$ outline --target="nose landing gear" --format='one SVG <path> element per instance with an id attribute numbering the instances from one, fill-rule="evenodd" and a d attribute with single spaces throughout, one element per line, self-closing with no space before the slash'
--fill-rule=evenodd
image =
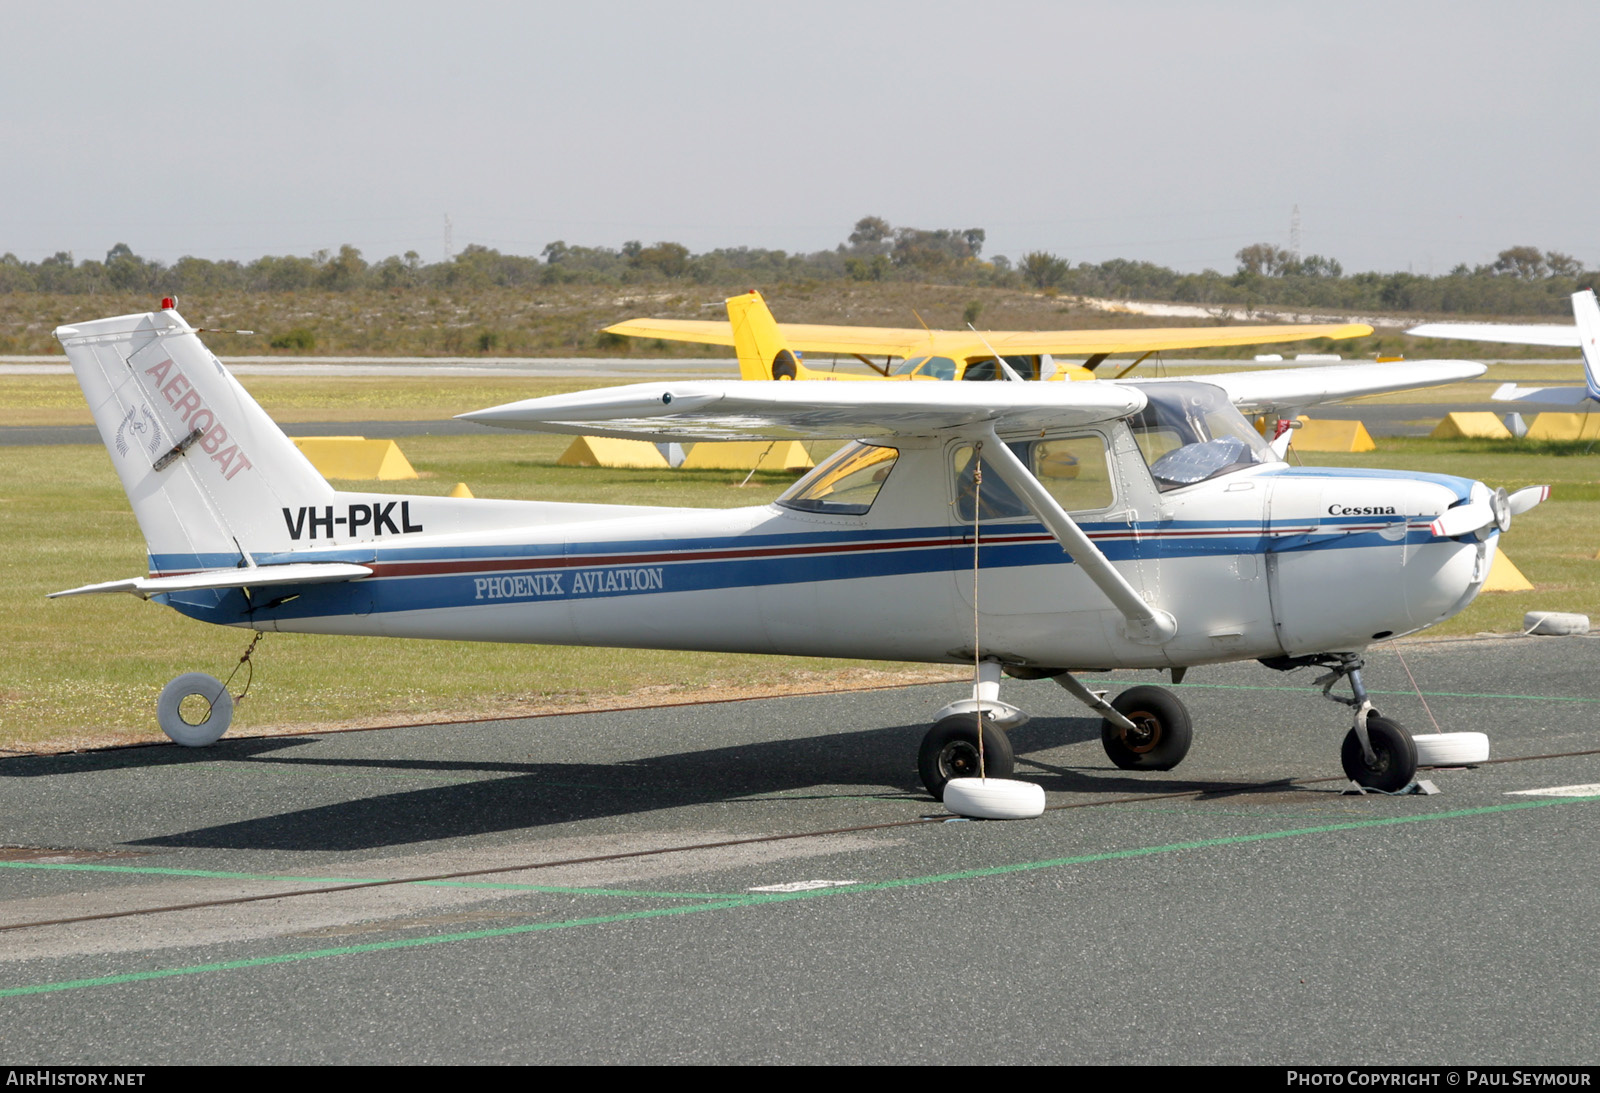
<path id="1" fill-rule="evenodd" d="M 1397 792 L 1412 783 L 1418 764 L 1417 746 L 1408 730 L 1397 722 L 1379 715 L 1373 708 L 1361 677 L 1364 661 L 1357 653 L 1341 653 L 1262 659 L 1261 664 L 1282 671 L 1314 665 L 1330 668 L 1329 672 L 1315 680 L 1327 699 L 1352 707 L 1354 724 L 1341 745 L 1341 763 L 1347 776 L 1361 786 L 1385 792 Z M 1350 683 L 1352 695 L 1349 699 L 1332 693 L 1332 687 L 1346 678 Z"/>

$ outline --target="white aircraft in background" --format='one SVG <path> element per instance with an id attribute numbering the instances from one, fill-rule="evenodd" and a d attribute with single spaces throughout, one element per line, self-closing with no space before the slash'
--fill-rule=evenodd
<path id="1" fill-rule="evenodd" d="M 1594 290 L 1575 292 L 1571 298 L 1576 325 L 1457 323 L 1430 323 L 1408 329 L 1406 333 L 1418 336 L 1503 343 L 1580 348 L 1584 362 L 1585 386 L 1523 388 L 1514 383 L 1503 384 L 1490 396 L 1496 401 L 1516 401 L 1552 404 L 1578 404 L 1600 400 L 1600 308 Z"/>
<path id="2" fill-rule="evenodd" d="M 488 425 L 655 441 L 789 439 L 850 441 L 771 504 L 728 510 L 402 496 L 333 490 L 171 307 L 67 326 L 57 329 L 149 546 L 149 575 L 56 593 L 132 592 L 207 622 L 253 630 L 764 653 L 975 665 L 974 697 L 941 709 L 919 750 L 919 768 L 930 793 L 978 766 L 980 742 L 990 776 L 1007 777 L 1014 761 L 1005 731 L 1026 717 L 999 697 L 1000 676 L 1050 677 L 1102 717 L 1105 752 L 1121 768 L 1171 769 L 1191 746 L 1190 714 L 1169 689 L 1136 685 L 1108 702 L 1072 674 L 1081 670 L 1170 669 L 1255 658 L 1273 669 L 1323 665 L 1323 692 L 1348 679 L 1353 717 L 1341 758 L 1352 779 L 1387 790 L 1410 783 L 1417 753 L 1406 729 L 1373 713 L 1360 675 L 1366 647 L 1448 619 L 1477 595 L 1510 518 L 1544 498 L 1543 486 L 1507 496 L 1468 479 L 1436 474 L 1288 467 L 1240 414 L 1478 376 L 1482 365 L 1445 361 L 1227 374 L 1196 381 L 954 384 L 662 381 L 527 400 L 463 415 Z M 163 690 L 161 724 L 179 743 L 208 744 L 226 730 L 232 701 L 216 679 L 189 672 Z M 182 699 L 199 693 L 211 704 L 198 722 L 183 712 Z"/>

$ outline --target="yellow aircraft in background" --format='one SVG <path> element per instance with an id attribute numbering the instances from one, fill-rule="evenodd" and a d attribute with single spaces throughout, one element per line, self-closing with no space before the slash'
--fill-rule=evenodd
<path id="1" fill-rule="evenodd" d="M 726 300 L 729 321 L 634 318 L 605 328 L 610 334 L 736 347 L 742 378 L 750 380 L 992 380 L 1005 378 L 997 358 L 1024 380 L 1093 380 L 1096 368 L 1112 355 L 1139 355 L 1121 374 L 1157 351 L 1251 345 L 1322 338 L 1341 339 L 1370 335 L 1373 328 L 1363 324 L 1312 324 L 986 332 L 796 324 L 778 325 L 760 293 L 754 290 Z M 826 353 L 855 357 L 877 374 L 826 372 L 805 366 L 798 353 Z M 1057 356 L 1084 358 L 1083 364 L 1063 365 L 1053 360 Z"/>

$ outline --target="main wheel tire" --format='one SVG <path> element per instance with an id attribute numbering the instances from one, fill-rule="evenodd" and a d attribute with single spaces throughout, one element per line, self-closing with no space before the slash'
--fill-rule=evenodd
<path id="1" fill-rule="evenodd" d="M 1137 730 L 1131 731 L 1118 726 L 1107 720 L 1102 722 L 1102 743 L 1108 757 L 1119 769 L 1167 771 L 1177 766 L 1187 754 L 1192 744 L 1192 722 L 1188 711 L 1181 701 L 1167 689 L 1155 686 L 1137 686 L 1123 692 L 1111 701 L 1111 706 L 1135 724 Z"/>
<path id="2" fill-rule="evenodd" d="M 925 785 L 934 798 L 942 801 L 945 784 L 953 778 L 979 776 L 978 714 L 961 712 L 941 719 L 926 733 L 919 750 L 919 772 Z M 1014 769 L 1014 753 L 1007 735 L 986 719 L 983 723 L 983 772 L 988 778 L 1010 779 Z"/>
<path id="3" fill-rule="evenodd" d="M 1374 761 L 1368 764 L 1358 736 L 1352 728 L 1345 738 L 1341 750 L 1341 762 L 1347 776 L 1362 786 L 1387 792 L 1397 791 L 1412 783 L 1417 767 L 1417 751 L 1411 735 L 1399 724 L 1374 714 L 1367 719 L 1367 732 L 1374 754 Z"/>
<path id="4" fill-rule="evenodd" d="M 207 673 L 191 672 L 176 677 L 165 686 L 159 696 L 157 707 L 158 724 L 166 735 L 179 745 L 187 747 L 207 747 L 221 737 L 230 725 L 234 704 L 232 697 L 220 681 Z M 184 702 L 191 698 L 204 700 L 204 704 L 192 703 L 205 711 L 205 716 L 197 722 L 185 717 Z"/>

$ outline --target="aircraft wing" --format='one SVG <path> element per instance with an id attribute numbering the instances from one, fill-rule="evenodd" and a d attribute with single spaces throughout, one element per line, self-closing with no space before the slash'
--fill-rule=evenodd
<path id="1" fill-rule="evenodd" d="M 963 358 L 989 355 L 988 345 L 1004 355 L 1053 354 L 1067 357 L 1142 353 L 1163 350 L 1252 345 L 1323 338 L 1340 339 L 1371 335 L 1372 327 L 1362 324 L 1313 324 L 1135 328 L 1044 331 L 984 331 L 981 337 L 970 331 L 929 331 L 921 329 L 842 326 L 785 323 L 780 326 L 787 347 L 803 353 L 906 357 L 925 354 Z M 729 346 L 735 345 L 731 326 L 726 320 L 633 319 L 607 327 L 607 332 L 629 336 Z"/>
<path id="2" fill-rule="evenodd" d="M 507 428 L 657 441 L 688 440 L 848 439 L 924 435 L 991 422 L 1000 429 L 1085 424 L 1124 417 L 1143 408 L 1147 398 L 1135 388 L 1109 383 L 1047 385 L 1028 383 L 939 384 L 818 384 L 775 381 L 722 381 L 639 384 L 531 399 L 459 415 L 464 420 Z"/>
<path id="3" fill-rule="evenodd" d="M 1429 323 L 1410 328 L 1405 332 L 1413 336 L 1489 342 L 1578 348 L 1582 345 L 1578 327 L 1571 325 L 1460 323 Z"/>
<path id="4" fill-rule="evenodd" d="M 295 584 L 324 583 L 356 579 L 371 575 L 372 569 L 362 565 L 336 562 L 318 563 L 308 562 L 238 568 L 215 569 L 162 577 L 140 577 L 94 584 L 48 594 L 48 598 L 100 593 L 127 592 L 146 600 L 157 594 L 201 590 Z"/>
<path id="5" fill-rule="evenodd" d="M 1270 413 L 1370 395 L 1441 385 L 1477 378 L 1487 370 L 1483 364 L 1467 361 L 1443 360 L 1437 361 L 1390 362 L 1228 373 L 1181 378 L 1222 387 L 1237 407 L 1246 414 Z M 1145 380 L 1140 382 L 1173 382 L 1168 380 Z"/>

